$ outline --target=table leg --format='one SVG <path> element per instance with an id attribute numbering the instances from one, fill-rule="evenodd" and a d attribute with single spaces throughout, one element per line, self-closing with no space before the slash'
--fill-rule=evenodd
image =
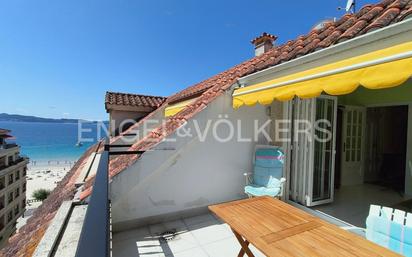
<path id="1" fill-rule="evenodd" d="M 245 253 L 246 253 L 248 257 L 255 257 L 249 248 L 249 244 L 250 244 L 248 241 L 243 239 L 241 235 L 236 232 L 236 231 L 232 229 L 232 231 L 239 242 L 241 246 L 241 250 L 239 252 L 238 257 L 243 257 Z"/>

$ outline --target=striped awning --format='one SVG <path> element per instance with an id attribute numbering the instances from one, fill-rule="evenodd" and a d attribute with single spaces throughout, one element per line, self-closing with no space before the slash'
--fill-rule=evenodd
<path id="1" fill-rule="evenodd" d="M 165 117 L 168 117 L 173 116 L 179 112 L 183 109 L 188 105 L 196 100 L 196 98 L 192 98 L 194 99 L 191 99 L 184 101 L 169 105 L 165 108 Z"/>
<path id="2" fill-rule="evenodd" d="M 238 108 L 243 105 L 253 106 L 257 103 L 265 105 L 271 104 L 274 100 L 283 101 L 287 101 L 292 99 L 296 96 L 300 98 L 311 98 L 319 96 L 324 92 L 330 95 L 341 95 L 348 94 L 356 90 L 360 86 L 370 89 L 380 89 L 394 87 L 402 84 L 412 76 L 412 42 L 409 42 L 340 61 L 272 80 L 241 88 L 235 90 L 233 94 L 233 107 Z"/>

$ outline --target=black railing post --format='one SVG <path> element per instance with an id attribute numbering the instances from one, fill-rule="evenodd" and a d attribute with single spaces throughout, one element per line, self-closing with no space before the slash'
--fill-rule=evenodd
<path id="1" fill-rule="evenodd" d="M 110 207 L 108 191 L 108 175 L 109 153 L 107 146 L 110 142 L 106 139 L 104 150 L 101 156 L 96 175 L 93 187 L 93 191 L 89 202 L 78 245 L 76 253 L 76 257 L 89 257 L 93 256 L 106 257 L 110 256 Z"/>

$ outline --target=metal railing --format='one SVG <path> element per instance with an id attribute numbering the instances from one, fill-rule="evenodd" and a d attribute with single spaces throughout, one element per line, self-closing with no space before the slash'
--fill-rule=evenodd
<path id="1" fill-rule="evenodd" d="M 16 159 L 17 160 L 11 161 L 7 164 L 9 165 L 1 164 L 0 166 L 0 170 L 3 170 L 10 167 L 18 164 L 28 159 L 27 157 L 23 157 L 21 156 Z"/>
<path id="2" fill-rule="evenodd" d="M 93 187 L 93 191 L 88 206 L 77 249 L 76 253 L 76 257 L 83 257 L 98 256 L 105 257 L 110 256 L 110 211 L 109 206 L 110 206 L 108 194 L 108 175 L 109 153 L 105 146 L 105 149 L 102 154 L 99 162 Z M 107 139 L 105 143 L 108 143 Z"/>
<path id="3" fill-rule="evenodd" d="M 88 257 L 92 256 L 107 257 L 111 256 L 110 253 L 110 229 L 111 225 L 110 222 L 110 203 L 108 191 L 109 181 L 109 161 L 110 155 L 129 154 L 140 154 L 145 152 L 143 151 L 118 151 L 110 152 L 110 147 L 117 148 L 121 146 L 117 145 L 110 145 L 110 140 L 106 138 L 103 152 L 100 159 L 97 170 L 92 193 L 88 206 L 80 237 L 78 246 L 76 252 L 76 257 Z M 98 149 L 101 146 L 100 143 Z"/>

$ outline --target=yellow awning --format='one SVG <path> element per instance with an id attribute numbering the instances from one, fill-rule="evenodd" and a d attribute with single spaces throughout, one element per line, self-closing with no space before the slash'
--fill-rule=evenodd
<path id="1" fill-rule="evenodd" d="M 191 99 L 184 101 L 176 103 L 177 104 L 167 105 L 169 106 L 165 108 L 165 117 L 169 117 L 174 115 L 181 111 L 183 109 L 188 105 L 197 99 L 195 98 L 196 99 Z"/>
<path id="2" fill-rule="evenodd" d="M 331 95 L 341 95 L 348 94 L 356 90 L 360 86 L 370 89 L 380 89 L 394 87 L 402 84 L 412 76 L 412 41 L 398 45 L 340 61 L 272 80 L 249 86 L 242 88 L 236 89 L 233 94 L 233 107 L 238 108 L 243 105 L 251 106 L 257 103 L 267 105 L 271 103 L 275 100 L 284 101 L 292 100 L 295 96 L 302 98 L 311 98 L 319 96 L 324 92 Z"/>

